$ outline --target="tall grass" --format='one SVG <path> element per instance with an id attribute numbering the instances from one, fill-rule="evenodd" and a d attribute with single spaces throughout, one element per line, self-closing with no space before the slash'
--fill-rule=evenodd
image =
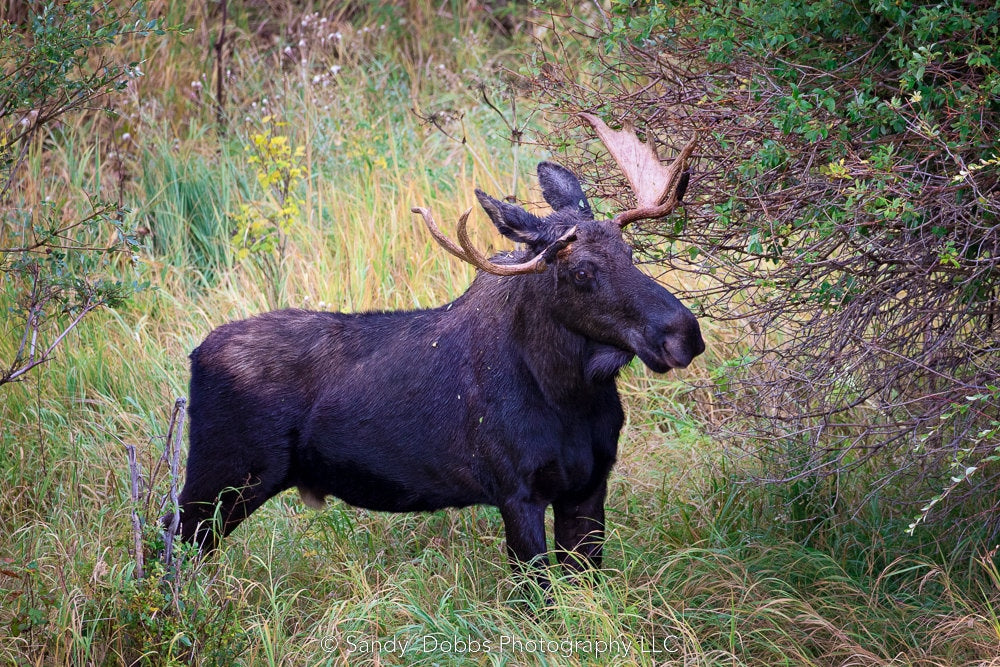
<path id="1" fill-rule="evenodd" d="M 290 492 L 272 500 L 203 561 L 188 553 L 173 574 L 135 579 L 124 445 L 135 445 L 145 474 L 156 471 L 173 397 L 185 394 L 187 353 L 216 325 L 266 308 L 264 277 L 230 251 L 231 215 L 239 203 L 265 197 L 243 148 L 266 114 L 281 120 L 291 141 L 305 147 L 305 208 L 290 232 L 283 297 L 288 305 L 348 310 L 434 306 L 460 294 L 473 273 L 435 246 L 409 208 L 420 203 L 448 222 L 474 203 L 473 187 L 539 200 L 525 176 L 544 155 L 508 148 L 505 126 L 464 83 L 529 46 L 493 37 L 490 23 L 470 14 L 474 4 L 413 2 L 363 10 L 329 28 L 341 33 L 338 47 L 312 42 L 289 6 L 273 45 L 255 35 L 250 14 L 236 16 L 229 133 L 218 134 L 205 82 L 198 91 L 209 15 L 187 41 L 158 43 L 145 54 L 150 87 L 136 89 L 127 114 L 131 139 L 122 148 L 132 169 L 128 196 L 149 241 L 136 273 L 152 284 L 126 310 L 99 313 L 75 330 L 60 356 L 25 383 L 3 388 L 0 426 L 0 662 L 18 664 L 325 664 L 694 665 L 984 665 L 1000 651 L 997 572 L 990 553 L 976 562 L 954 562 L 935 552 L 899 557 L 903 530 L 882 520 L 877 507 L 841 532 L 811 539 L 788 530 L 785 504 L 764 490 L 748 487 L 700 426 L 714 408 L 711 399 L 683 382 L 725 362 L 725 329 L 706 323 L 711 353 L 679 376 L 653 376 L 636 364 L 621 381 L 628 417 L 610 486 L 607 573 L 596 580 L 568 581 L 554 569 L 553 607 L 540 606 L 538 591 L 509 574 L 498 511 L 482 507 L 417 515 L 380 514 L 333 503 L 321 513 L 307 509 Z M 66 127 L 54 150 L 32 162 L 34 179 L 62 173 L 83 189 L 109 187 L 104 156 L 87 137 L 92 128 L 84 122 Z M 411 108 L 425 112 L 436 105 L 465 109 L 463 145 L 423 126 Z M 142 512 L 151 548 L 165 480 L 161 468 Z M 476 224 L 477 243 L 502 245 L 485 224 Z"/>

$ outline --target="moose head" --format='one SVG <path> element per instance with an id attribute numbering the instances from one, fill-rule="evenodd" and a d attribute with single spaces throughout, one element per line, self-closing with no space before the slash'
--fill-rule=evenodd
<path id="1" fill-rule="evenodd" d="M 601 366 L 615 372 L 635 354 L 655 373 L 684 367 L 705 350 L 698 324 L 687 308 L 633 265 L 631 248 L 624 242 L 621 230 L 634 221 L 664 217 L 679 206 L 687 185 L 686 163 L 697 143 L 690 141 L 669 168 L 661 163 L 652 144 L 641 142 L 630 127 L 615 132 L 593 114 L 580 114 L 595 130 L 628 179 L 637 200 L 637 207 L 618 214 L 613 220 L 598 222 L 575 174 L 552 161 L 539 163 L 537 172 L 543 196 L 554 212 L 542 218 L 476 190 L 479 202 L 503 237 L 525 245 L 527 259 L 511 262 L 512 255 L 505 255 L 502 262 L 491 260 L 473 246 L 466 229 L 471 208 L 458 219 L 458 245 L 442 232 L 427 209 L 416 207 L 412 211 L 421 215 L 435 240 L 455 256 L 492 275 L 507 276 L 546 272 L 551 267 L 555 287 L 548 296 L 553 316 L 568 329 L 607 348 Z"/>

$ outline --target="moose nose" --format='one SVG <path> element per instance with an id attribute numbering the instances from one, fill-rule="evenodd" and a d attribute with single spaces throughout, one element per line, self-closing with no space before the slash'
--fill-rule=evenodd
<path id="1" fill-rule="evenodd" d="M 686 368 L 694 358 L 705 351 L 705 344 L 700 331 L 700 327 L 694 315 L 685 309 L 685 312 L 672 318 L 665 330 L 665 334 L 662 340 L 662 349 L 671 366 L 675 368 Z"/>
<path id="2" fill-rule="evenodd" d="M 693 359 L 694 355 L 684 348 L 680 346 L 672 344 L 670 340 L 664 342 L 663 347 L 664 356 L 668 364 L 672 368 L 686 368 Z"/>

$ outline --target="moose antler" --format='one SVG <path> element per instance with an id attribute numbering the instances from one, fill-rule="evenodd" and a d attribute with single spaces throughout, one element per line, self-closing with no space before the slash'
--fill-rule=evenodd
<path id="1" fill-rule="evenodd" d="M 587 113 L 578 114 L 591 125 L 628 180 L 637 200 L 637 208 L 621 212 L 613 220 L 620 228 L 637 220 L 662 218 L 672 212 L 679 204 L 687 184 L 686 163 L 695 148 L 698 137 L 692 138 L 668 168 L 661 163 L 651 140 L 644 143 L 639 140 L 629 122 L 619 131 L 612 130 L 597 116 Z"/>
<path id="2" fill-rule="evenodd" d="M 462 260 L 484 271 L 495 275 L 508 276 L 532 273 L 541 273 L 555 260 L 556 254 L 576 239 L 576 226 L 572 227 L 535 257 L 528 261 L 516 264 L 498 264 L 493 262 L 473 246 L 466 227 L 471 208 L 464 212 L 459 219 L 457 232 L 460 246 L 456 244 L 442 232 L 433 219 L 429 210 L 421 207 L 413 207 L 412 212 L 420 214 L 434 239 L 450 253 Z"/>

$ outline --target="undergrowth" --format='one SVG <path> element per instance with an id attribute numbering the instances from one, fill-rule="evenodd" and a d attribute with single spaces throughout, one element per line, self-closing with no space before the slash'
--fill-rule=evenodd
<path id="1" fill-rule="evenodd" d="M 513 118 L 495 69 L 536 47 L 524 41 L 532 25 L 520 22 L 514 38 L 495 34 L 499 15 L 477 12 L 475 3 L 411 2 L 332 13 L 298 14 L 291 5 L 264 21 L 249 3 L 232 17 L 226 134 L 217 128 L 207 50 L 220 16 L 165 2 L 165 13 L 196 28 L 146 45 L 141 57 L 147 76 L 133 83 L 116 127 L 93 117 L 65 126 L 28 179 L 71 167 L 84 187 L 101 188 L 111 145 L 87 143 L 97 125 L 113 138 L 144 247 L 132 271 L 150 285 L 121 310 L 96 312 L 73 332 L 62 351 L 29 380 L 0 388 L 0 662 L 7 664 L 197 664 L 824 665 L 986 665 L 1000 653 L 999 573 L 989 544 L 973 559 L 958 561 L 944 544 L 915 542 L 872 501 L 851 522 L 800 521 L 782 494 L 752 485 L 737 463 L 725 461 L 702 427 L 721 408 L 685 382 L 727 362 L 726 325 L 705 322 L 709 353 L 678 375 L 653 376 L 636 363 L 620 381 L 628 413 L 618 463 L 610 481 L 606 573 L 592 580 L 570 582 L 554 569 L 553 606 L 540 606 L 538 592 L 509 574 L 498 511 L 483 507 L 416 515 L 371 513 L 336 502 L 317 513 L 288 492 L 270 501 L 206 559 L 180 548 L 176 567 L 161 565 L 162 537 L 155 528 L 167 482 L 160 460 L 173 398 L 185 395 L 186 356 L 214 326 L 266 309 L 269 303 L 347 311 L 435 306 L 462 293 L 473 271 L 437 248 L 409 207 L 427 205 L 447 222 L 472 205 L 474 187 L 538 201 L 528 174 L 543 154 L 509 144 L 510 127 L 485 103 L 482 91 Z M 252 262 L 240 261 L 232 240 L 241 208 L 269 201 L 245 149 L 271 116 L 291 145 L 301 147 L 300 215 L 288 221 L 280 285 Z M 131 500 L 125 449 L 134 445 L 150 494 L 136 507 Z M 130 521 L 134 507 L 144 522 L 145 577 L 137 579 Z M 478 245 L 501 244 L 477 222 L 474 232 Z M 544 119 L 521 117 L 516 126 L 530 128 Z M 433 116 L 454 139 L 421 120 Z"/>

